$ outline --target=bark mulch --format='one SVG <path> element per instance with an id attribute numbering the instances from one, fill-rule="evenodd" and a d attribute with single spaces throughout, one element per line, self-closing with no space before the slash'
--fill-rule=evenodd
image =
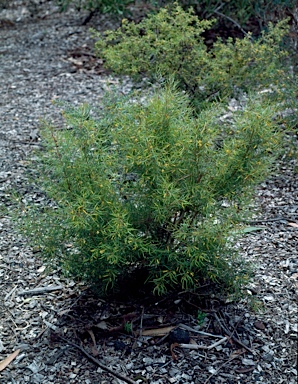
<path id="1" fill-rule="evenodd" d="M 59 270 L 48 272 L 43 262 L 14 228 L 12 217 L 15 210 L 13 188 L 27 201 L 37 204 L 44 198 L 32 185 L 26 172 L 34 150 L 40 146 L 39 129 L 42 118 L 51 118 L 57 125 L 62 124 L 59 109 L 51 100 L 60 99 L 76 105 L 85 102 L 99 104 L 106 89 L 114 85 L 122 92 L 126 92 L 132 87 L 128 79 L 122 83 L 103 70 L 102 63 L 93 53 L 93 43 L 88 26 L 81 26 L 85 16 L 70 12 L 60 14 L 53 1 L 39 1 L 38 10 L 32 8 L 36 2 L 12 1 L 9 9 L 0 11 L 0 108 L 1 120 L 0 143 L 0 383 L 10 384 L 33 383 L 53 384 L 78 383 L 92 384 L 105 383 L 200 383 L 280 383 L 295 384 L 297 379 L 297 358 L 298 198 L 297 159 L 280 159 L 277 174 L 256 189 L 255 200 L 258 211 L 255 221 L 248 225 L 259 227 L 258 231 L 248 232 L 237 245 L 245 258 L 253 262 L 255 269 L 253 281 L 247 289 L 248 297 L 236 302 L 227 302 L 208 284 L 195 294 L 188 292 L 177 292 L 162 298 L 150 296 L 137 280 L 112 297 L 99 300 L 88 287 L 62 277 Z M 109 29 L 114 22 L 104 17 L 96 17 L 92 21 L 96 28 Z"/>

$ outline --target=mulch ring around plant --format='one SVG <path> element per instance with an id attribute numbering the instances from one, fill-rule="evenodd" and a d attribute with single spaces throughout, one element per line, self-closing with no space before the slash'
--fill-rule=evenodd
<path id="1" fill-rule="evenodd" d="M 41 337 L 49 343 L 49 360 L 51 364 L 68 361 L 71 355 L 76 354 L 76 367 L 82 370 L 82 363 L 93 363 L 93 369 L 110 379 L 114 376 L 125 382 L 148 382 L 153 383 L 174 382 L 194 382 L 206 383 L 221 380 L 246 382 L 247 375 L 255 371 L 260 360 L 272 362 L 274 357 L 266 347 L 268 337 L 266 324 L 250 314 L 240 305 L 227 304 L 211 292 L 214 287 L 207 284 L 200 293 L 181 292 L 161 297 L 152 296 L 134 297 L 124 300 L 120 300 L 128 294 L 122 288 L 121 295 L 99 300 L 89 288 L 76 297 L 64 295 L 63 304 L 56 313 L 56 321 L 52 323 L 45 321 L 47 328 Z M 195 380 L 199 374 L 200 381 Z M 26 296 L 30 297 L 30 290 Z M 133 362 L 137 359 L 138 363 Z"/>

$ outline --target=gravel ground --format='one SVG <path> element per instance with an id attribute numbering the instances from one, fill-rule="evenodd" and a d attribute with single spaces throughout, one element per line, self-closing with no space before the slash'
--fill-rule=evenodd
<path id="1" fill-rule="evenodd" d="M 256 268 L 253 282 L 249 288 L 251 299 L 228 304 L 208 299 L 209 311 L 194 295 L 182 293 L 170 296 L 160 303 L 144 301 L 143 308 L 137 303 L 102 300 L 96 299 L 86 287 L 61 277 L 58 270 L 46 274 L 43 263 L 27 244 L 23 237 L 14 230 L 11 217 L 13 209 L 11 187 L 38 202 L 41 196 L 31 188 L 25 171 L 32 151 L 40 145 L 38 130 L 43 117 L 51 118 L 57 125 L 62 121 L 59 110 L 51 101 L 58 98 L 76 105 L 84 102 L 99 103 L 109 85 L 118 85 L 118 81 L 101 70 L 100 60 L 94 58 L 91 50 L 93 43 L 88 26 L 81 26 L 82 17 L 70 12 L 59 15 L 53 1 L 41 1 L 37 12 L 32 16 L 34 1 L 29 2 L 31 7 L 24 6 L 22 1 L 11 2 L 11 9 L 0 12 L 0 111 L 1 117 L 0 144 L 0 383 L 10 384 L 33 383 L 120 383 L 124 382 L 173 383 L 297 383 L 297 358 L 298 198 L 297 159 L 281 159 L 277 175 L 264 182 L 256 191 L 256 206 L 260 209 L 255 225 L 263 229 L 247 234 L 238 245 L 244 257 L 252 261 Z M 123 326 L 129 317 L 147 327 L 141 335 L 126 333 Z M 207 314 L 200 327 L 190 308 L 203 309 Z M 111 26 L 111 22 L 103 17 L 93 20 L 97 28 L 105 29 Z M 1 362 L 17 349 L 20 354 L 4 369 Z M 175 347 L 175 343 L 188 344 L 190 337 L 192 345 L 207 347 L 194 349 Z M 131 85 L 129 81 L 119 86 L 122 91 L 127 91 Z M 171 331 L 171 336 L 162 341 L 161 336 Z M 178 339 L 177 328 L 187 341 Z M 114 377 L 115 373 L 122 373 L 123 379 Z M 53 292 L 45 289 L 54 286 Z M 31 290 L 43 287 L 39 292 Z M 106 371 L 109 366 L 113 374 Z"/>

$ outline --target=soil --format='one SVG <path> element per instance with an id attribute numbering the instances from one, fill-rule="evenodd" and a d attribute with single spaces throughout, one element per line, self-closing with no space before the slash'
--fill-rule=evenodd
<path id="1" fill-rule="evenodd" d="M 189 292 L 176 292 L 161 298 L 153 297 L 140 286 L 137 295 L 133 294 L 137 287 L 123 288 L 120 294 L 100 299 L 85 285 L 63 277 L 59 270 L 48 271 L 42 260 L 15 228 L 15 214 L 14 190 L 26 200 L 38 205 L 42 197 L 28 178 L 28 169 L 35 150 L 41 147 L 39 131 L 43 118 L 51 119 L 56 126 L 63 124 L 60 107 L 51 102 L 58 99 L 77 105 L 82 103 L 99 104 L 108 88 L 117 87 L 120 92 L 127 92 L 133 87 L 128 78 L 121 82 L 103 69 L 101 60 L 94 55 L 93 48 L 94 41 L 89 31 L 91 24 L 100 31 L 115 26 L 115 20 L 102 16 L 95 16 L 88 25 L 81 25 L 88 15 L 70 11 L 60 14 L 53 1 L 38 1 L 11 1 L 9 8 L 0 11 L 0 111 L 2 118 L 0 136 L 0 383 L 10 384 L 37 383 L 51 384 L 80 383 L 88 384 L 129 382 L 158 384 L 165 383 L 205 384 L 210 383 L 282 383 L 293 384 L 297 382 L 297 365 L 298 191 L 297 158 L 286 156 L 279 159 L 276 174 L 259 186 L 255 191 L 256 218 L 248 227 L 256 226 L 260 229 L 248 231 L 237 245 L 243 257 L 252 262 L 255 267 L 253 282 L 246 288 L 246 296 L 236 302 L 225 299 L 210 285 L 203 286 L 196 294 Z M 294 135 L 289 138 L 293 148 L 298 142 Z M 5 359 L 16 351 L 17 356 L 10 361 Z"/>

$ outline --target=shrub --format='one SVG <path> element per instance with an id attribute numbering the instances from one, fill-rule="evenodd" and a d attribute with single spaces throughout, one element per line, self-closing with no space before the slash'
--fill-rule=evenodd
<path id="1" fill-rule="evenodd" d="M 252 20 L 254 25 L 257 20 L 261 25 L 259 26 L 267 25 L 269 21 L 279 20 L 284 18 L 290 14 L 294 15 L 297 4 L 296 0 L 232 0 L 219 2 L 216 0 L 180 0 L 179 3 L 184 7 L 194 6 L 197 14 L 204 18 L 207 18 L 213 15 L 220 18 L 222 23 L 224 21 L 236 25 L 236 23 L 244 28 L 249 25 Z M 170 2 L 166 0 L 158 2 L 162 4 L 167 4 Z"/>
<path id="2" fill-rule="evenodd" d="M 230 39 L 225 43 L 219 39 L 209 51 L 205 45 L 202 33 L 213 24 L 211 20 L 200 20 L 194 15 L 192 10 L 185 11 L 179 6 L 175 5 L 174 7 L 161 9 L 157 14 L 150 15 L 138 24 L 123 19 L 122 25 L 117 31 L 106 31 L 103 37 L 98 33 L 94 33 L 99 39 L 96 43 L 97 52 L 105 61 L 105 66 L 120 74 L 126 74 L 139 78 L 145 75 L 152 79 L 158 74 L 165 77 L 174 76 L 181 89 L 187 91 L 198 108 L 202 107 L 202 102 L 229 97 L 237 90 L 247 91 L 257 87 L 262 87 L 276 83 L 283 74 L 280 59 L 286 54 L 278 47 L 287 29 L 285 20 L 274 26 L 270 23 L 268 32 L 263 34 L 258 40 L 253 40 L 250 35 L 234 41 Z"/>
<path id="3" fill-rule="evenodd" d="M 33 233 L 33 239 L 50 261 L 61 264 L 67 273 L 100 286 L 105 290 L 113 287 L 119 279 L 129 278 L 131 272 L 140 269 L 148 271 L 148 280 L 154 284 L 154 292 L 160 294 L 177 287 L 185 289 L 195 288 L 203 278 L 233 286 L 246 272 L 237 269 L 237 257 L 232 245 L 231 235 L 238 223 L 246 215 L 247 199 L 254 185 L 265 177 L 278 147 L 278 138 L 272 118 L 275 109 L 254 96 L 243 111 L 235 111 L 231 122 L 220 118 L 224 112 L 224 107 L 212 105 L 195 117 L 186 96 L 170 84 L 144 103 L 111 97 L 95 119 L 86 105 L 76 109 L 69 107 L 63 112 L 70 128 L 55 130 L 50 126 L 45 127 L 45 150 L 42 154 L 42 185 L 51 202 L 34 216 L 34 212 L 28 208 L 29 233 Z"/>

